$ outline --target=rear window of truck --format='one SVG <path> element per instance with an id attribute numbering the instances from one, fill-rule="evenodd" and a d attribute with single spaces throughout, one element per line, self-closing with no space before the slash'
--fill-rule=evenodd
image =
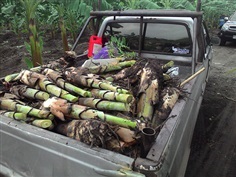
<path id="1" fill-rule="evenodd" d="M 182 24 L 158 23 L 149 23 L 145 22 L 147 23 L 143 23 L 142 46 L 142 51 L 144 52 L 146 51 L 152 53 L 174 54 L 189 55 L 191 54 L 191 50 L 192 42 L 187 26 Z M 135 51 L 139 49 L 139 39 L 140 23 L 115 23 L 113 22 L 108 24 L 105 31 L 105 35 L 108 36 L 110 35 L 118 37 L 125 37 L 127 44 L 130 48 L 130 49 Z"/>

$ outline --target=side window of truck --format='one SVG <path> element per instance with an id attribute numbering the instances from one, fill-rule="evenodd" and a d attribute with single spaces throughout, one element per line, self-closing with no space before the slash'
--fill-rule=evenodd
<path id="1" fill-rule="evenodd" d="M 138 23 L 109 23 L 106 28 L 104 36 L 109 40 L 109 36 L 124 37 L 125 37 L 127 45 L 129 46 L 131 50 L 135 50 L 134 51 L 139 49 L 139 34 L 140 24 Z"/>
<path id="2" fill-rule="evenodd" d="M 155 23 L 151 23 L 145 22 L 143 25 L 143 34 L 142 41 L 143 39 L 142 50 L 144 52 L 155 53 L 172 54 L 191 55 L 192 41 L 188 30 L 186 26 L 182 24 L 175 24 Z M 125 37 L 127 44 L 131 50 L 139 50 L 139 41 L 140 23 L 109 23 L 106 28 L 104 36 L 108 38 L 110 36 Z"/>
<path id="3" fill-rule="evenodd" d="M 191 38 L 186 27 L 187 26 L 185 26 L 181 24 L 175 24 L 155 23 L 147 23 L 145 27 L 145 37 L 143 49 L 145 51 L 149 51 L 161 53 L 176 54 L 181 54 L 185 55 L 191 54 L 191 49 L 192 43 Z"/>

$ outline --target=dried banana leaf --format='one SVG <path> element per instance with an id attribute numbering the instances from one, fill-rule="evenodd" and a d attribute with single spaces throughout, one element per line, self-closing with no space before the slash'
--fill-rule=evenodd
<path id="1" fill-rule="evenodd" d="M 111 139 L 115 138 L 114 134 L 107 124 L 103 122 L 96 120 L 73 120 L 67 123 L 60 123 L 56 128 L 56 132 L 85 143 L 92 146 L 106 148 L 106 143 Z"/>
<path id="2" fill-rule="evenodd" d="M 118 130 L 115 131 L 122 141 L 126 143 L 134 144 L 136 141 L 136 137 L 135 132 L 129 129 L 121 127 L 119 127 Z"/>

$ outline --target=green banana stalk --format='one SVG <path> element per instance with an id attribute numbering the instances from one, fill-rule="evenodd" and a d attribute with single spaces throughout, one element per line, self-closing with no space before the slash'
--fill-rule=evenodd
<path id="1" fill-rule="evenodd" d="M 173 108 L 179 97 L 180 91 L 176 88 L 172 87 L 168 87 L 164 89 L 161 94 L 162 100 L 162 105 L 157 109 L 156 110 L 153 117 L 152 123 L 155 127 L 159 125 L 162 122 L 167 119 L 170 113 Z"/>
<path id="2" fill-rule="evenodd" d="M 160 78 L 164 76 L 163 75 L 162 69 L 159 65 L 153 66 L 151 62 L 147 62 L 147 63 L 144 68 L 142 68 L 141 78 L 140 79 L 138 95 L 139 99 L 137 105 L 137 109 L 138 117 L 143 121 L 147 123 L 147 122 L 151 122 L 153 115 L 155 106 L 159 101 L 159 96 L 160 84 L 163 78 Z"/>
<path id="3" fill-rule="evenodd" d="M 119 62 L 114 64 L 114 63 L 109 64 L 107 65 L 103 65 L 93 66 L 88 68 L 89 72 L 95 74 L 107 73 L 108 72 L 120 70 L 124 68 L 129 67 L 135 64 L 136 61 L 135 60 L 131 60 L 129 61 Z"/>
<path id="4" fill-rule="evenodd" d="M 15 80 L 15 77 L 16 79 L 19 74 L 20 73 L 18 73 L 15 73 L 5 76 L 4 80 L 7 82 L 11 82 Z"/>
<path id="5" fill-rule="evenodd" d="M 163 72 L 165 72 L 169 69 L 174 66 L 174 61 L 170 61 L 162 66 Z"/>
<path id="6" fill-rule="evenodd" d="M 79 98 L 78 103 L 81 105 L 86 106 L 100 110 L 105 110 L 122 111 L 129 112 L 130 110 L 130 106 L 127 104 L 120 102 L 109 101 L 100 99 L 88 98 Z"/>
<path id="7" fill-rule="evenodd" d="M 166 74 L 163 74 L 163 78 L 165 82 L 166 81 L 171 80 L 171 79 L 170 75 Z"/>
<path id="8" fill-rule="evenodd" d="M 16 101 L 9 99 L 3 99 L 1 100 L 0 101 L 0 108 L 6 110 L 10 110 L 26 114 L 28 116 L 33 116 L 39 118 L 53 119 L 54 117 L 54 115 L 49 112 L 51 111 L 37 109 L 32 107 L 23 105 Z"/>
<path id="9" fill-rule="evenodd" d="M 16 81 L 20 79 L 19 76 L 20 73 L 15 73 L 5 76 L 4 80 L 7 82 L 11 82 Z M 38 67 L 31 68 L 30 71 L 39 72 L 41 70 L 41 66 L 36 66 Z"/>
<path id="10" fill-rule="evenodd" d="M 14 120 L 25 121 L 27 119 L 27 115 L 24 113 L 17 112 L 11 111 L 5 111 L 1 110 L 0 113 L 0 114 L 10 118 L 16 119 Z"/>
<path id="11" fill-rule="evenodd" d="M 104 80 L 102 81 L 95 78 L 83 75 L 78 73 L 79 72 L 70 71 L 66 71 L 65 74 L 68 80 L 73 83 L 77 85 L 80 85 L 86 87 L 102 89 L 106 90 L 110 90 L 116 92 L 125 94 L 129 94 L 129 91 L 120 87 L 121 86 L 116 86 L 111 84 L 111 83 Z"/>
<path id="12" fill-rule="evenodd" d="M 61 35 L 63 44 L 63 47 L 64 51 L 69 51 L 69 47 L 68 42 L 66 29 L 64 17 L 65 13 L 65 7 L 61 4 L 60 4 L 56 6 L 56 9 L 58 13 L 59 19 L 59 26 L 61 31 Z"/>
<path id="13" fill-rule="evenodd" d="M 60 119 L 64 121 L 66 117 L 76 119 L 99 119 L 105 122 L 121 126 L 127 128 L 133 128 L 131 129 L 137 128 L 138 125 L 136 121 L 133 121 L 123 118 L 107 114 L 101 111 L 95 110 L 91 108 L 85 106 L 69 103 L 65 100 L 59 98 L 53 97 L 44 102 L 44 107 L 49 107 L 51 112 Z"/>
<path id="14" fill-rule="evenodd" d="M 43 75 L 38 73 L 29 71 L 27 70 L 23 70 L 20 74 L 20 81 L 25 84 L 31 87 L 35 87 L 34 88 L 43 90 L 49 93 L 58 97 L 64 98 L 65 99 L 71 102 L 76 102 L 78 99 L 79 98 L 71 94 L 65 90 L 62 89 L 58 87 L 47 79 L 46 76 Z"/>
<path id="15" fill-rule="evenodd" d="M 56 85 L 70 92 L 75 93 L 83 97 L 91 97 L 91 93 L 90 92 L 73 85 L 65 81 L 62 77 L 60 73 L 51 69 L 47 68 L 42 72 L 45 74 L 45 75 L 55 83 L 56 83 Z"/>
<path id="16" fill-rule="evenodd" d="M 27 87 L 29 86 L 23 85 L 16 85 L 11 87 L 10 92 L 14 94 L 20 98 L 38 99 L 41 100 L 46 100 L 51 96 L 46 92 L 35 89 Z"/>
<path id="17" fill-rule="evenodd" d="M 126 103 L 131 103 L 133 100 L 133 96 L 129 94 L 123 94 L 115 92 L 108 90 L 101 90 L 97 89 L 94 89 L 90 90 L 92 94 L 93 97 L 97 98 L 104 99 L 112 101 L 116 101 Z"/>
<path id="18" fill-rule="evenodd" d="M 140 93 L 139 100 L 137 104 L 137 109 L 138 117 L 142 119 L 142 120 L 146 122 L 150 122 L 152 118 L 154 111 L 154 105 L 159 101 L 158 84 L 158 80 L 156 79 L 154 80 L 152 80 L 150 84 L 145 90 L 145 91 Z"/>
<path id="19" fill-rule="evenodd" d="M 33 120 L 31 124 L 38 127 L 46 129 L 52 126 L 53 123 L 52 122 L 50 119 L 36 119 L 34 120 Z"/>

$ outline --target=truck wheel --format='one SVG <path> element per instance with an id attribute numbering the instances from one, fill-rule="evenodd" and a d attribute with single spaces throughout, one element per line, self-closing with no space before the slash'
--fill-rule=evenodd
<path id="1" fill-rule="evenodd" d="M 226 40 L 224 39 L 220 39 L 220 46 L 225 46 L 226 42 Z"/>

